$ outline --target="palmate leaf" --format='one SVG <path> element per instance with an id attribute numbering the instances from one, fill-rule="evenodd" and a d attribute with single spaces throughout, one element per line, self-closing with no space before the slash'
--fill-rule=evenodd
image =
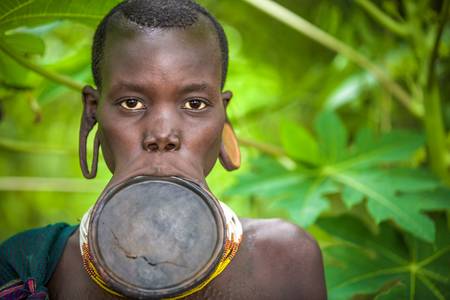
<path id="1" fill-rule="evenodd" d="M 281 123 L 281 140 L 284 148 L 289 155 L 297 160 L 307 162 L 313 164 L 317 164 L 319 159 L 319 155 L 318 146 L 316 141 L 306 129 L 299 125 L 293 122 L 285 121 Z"/>
<path id="2" fill-rule="evenodd" d="M 437 191 L 439 184 L 431 174 L 423 170 L 396 166 L 404 164 L 423 143 L 423 135 L 410 132 L 396 131 L 377 137 L 369 130 L 363 129 L 358 133 L 353 144 L 347 146 L 347 132 L 338 117 L 333 112 L 325 112 L 319 116 L 315 123 L 317 142 L 311 141 L 312 137 L 304 134 L 304 129 L 298 130 L 299 126 L 290 124 L 287 128 L 297 128 L 290 133 L 285 130 L 282 138 L 285 149 L 290 158 L 298 162 L 299 168 L 293 171 L 285 169 L 276 161 L 267 159 L 253 163 L 256 169 L 242 177 L 231 190 L 237 194 L 258 196 L 286 209 L 292 220 L 298 224 L 306 227 L 314 223 L 318 216 L 329 208 L 327 195 L 340 193 L 346 206 L 350 208 L 366 199 L 368 212 L 377 223 L 392 219 L 400 226 L 417 237 L 427 241 L 434 241 L 435 228 L 433 223 L 424 212 L 428 210 L 446 209 L 450 207 L 449 197 L 450 191 L 446 190 Z M 302 167 L 306 161 L 304 153 L 298 155 L 293 152 L 308 148 L 310 152 L 316 147 L 301 147 L 306 144 L 317 145 L 320 166 L 313 167 L 309 165 Z"/>
<path id="3" fill-rule="evenodd" d="M 2 0 L 0 3 L 0 33 L 20 26 L 33 26 L 60 19 L 67 19 L 92 25 L 97 24 L 110 8 L 120 1 L 118 0 L 95 1 L 89 0 L 74 0 L 68 1 L 46 0 Z"/>
<path id="4" fill-rule="evenodd" d="M 13 34 L 4 36 L 4 43 L 12 50 L 23 55 L 32 54 L 43 55 L 45 51 L 45 46 L 44 41 L 40 38 L 34 35 L 25 33 L 17 33 Z"/>
<path id="5" fill-rule="evenodd" d="M 287 196 L 281 201 L 275 201 L 273 206 L 285 208 L 288 211 L 291 218 L 295 223 L 303 227 L 306 227 L 314 223 L 321 213 L 329 208 L 329 203 L 326 197 L 327 193 L 332 193 L 338 190 L 337 186 L 330 180 L 326 178 L 308 178 L 303 181 L 286 188 Z"/>
<path id="6" fill-rule="evenodd" d="M 338 161 L 342 160 L 347 154 L 347 144 L 348 134 L 346 129 L 343 123 L 336 114 L 331 111 L 324 111 L 319 115 L 315 121 L 315 128 L 320 146 L 320 150 L 323 161 L 329 164 Z"/>
<path id="7" fill-rule="evenodd" d="M 358 201 L 353 200 L 357 198 L 352 194 L 352 204 L 356 204 L 362 200 L 363 196 L 368 199 L 367 206 L 370 213 L 377 223 L 388 219 L 392 219 L 403 228 L 413 234 L 427 241 L 433 241 L 434 237 L 434 227 L 433 222 L 421 211 L 430 209 L 429 203 L 434 203 L 433 209 L 440 208 L 450 208 L 450 202 L 444 192 L 434 192 L 439 183 L 430 176 L 424 178 L 424 174 L 415 170 L 396 170 L 396 172 L 389 172 L 366 170 L 364 171 L 348 171 L 335 174 L 331 176 L 335 181 L 344 185 L 346 190 L 350 190 L 359 195 Z M 428 191 L 425 193 L 416 193 L 420 191 Z M 401 196 L 400 192 L 408 192 Z M 347 204 L 350 200 L 344 200 Z"/>
<path id="8" fill-rule="evenodd" d="M 403 235 L 387 223 L 381 224 L 379 235 L 374 235 L 365 228 L 362 222 L 347 216 L 343 216 L 335 218 L 320 219 L 317 224 L 324 230 L 336 238 L 337 243 L 324 249 L 327 287 L 330 299 L 351 299 L 356 295 L 371 295 L 370 299 L 448 299 L 450 295 L 450 234 L 444 218 L 437 217 L 437 238 L 434 244 L 425 243 L 408 235 Z"/>

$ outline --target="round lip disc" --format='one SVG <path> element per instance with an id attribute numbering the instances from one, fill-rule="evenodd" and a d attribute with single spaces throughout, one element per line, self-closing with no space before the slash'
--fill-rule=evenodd
<path id="1" fill-rule="evenodd" d="M 218 202 L 195 184 L 189 181 L 175 177 L 159 178 L 140 176 L 127 181 L 104 193 L 94 208 L 89 233 L 90 249 L 94 265 L 108 285 L 121 294 L 132 298 L 160 298 L 180 294 L 191 289 L 203 281 L 213 272 L 221 257 L 223 251 L 225 226 Z"/>

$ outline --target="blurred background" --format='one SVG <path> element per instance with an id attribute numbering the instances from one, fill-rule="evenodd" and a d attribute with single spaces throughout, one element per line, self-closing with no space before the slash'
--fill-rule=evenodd
<path id="1" fill-rule="evenodd" d="M 324 254 L 329 299 L 450 299 L 450 239 L 449 228 L 450 189 L 450 16 L 448 0 L 276 0 L 200 0 L 224 25 L 230 44 L 230 67 L 226 88 L 235 92 L 228 112 L 240 140 L 243 162 L 240 170 L 228 174 L 218 163 L 208 180 L 212 190 L 221 200 L 230 204 L 241 217 L 282 218 L 301 226 L 316 237 Z M 118 0 L 96 1 L 3 0 L 0 4 L 0 241 L 23 230 L 57 222 L 78 223 L 83 214 L 94 202 L 111 176 L 102 161 L 97 178 L 90 181 L 83 179 L 78 164 L 78 132 L 81 115 L 80 88 L 86 83 L 93 83 L 90 71 L 90 45 L 95 26 Z"/>

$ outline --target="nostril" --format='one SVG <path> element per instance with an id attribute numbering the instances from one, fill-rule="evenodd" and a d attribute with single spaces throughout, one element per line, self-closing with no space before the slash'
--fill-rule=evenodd
<path id="1" fill-rule="evenodd" d="M 166 151 L 172 151 L 176 149 L 176 145 L 172 143 L 168 143 L 165 148 Z"/>
<path id="2" fill-rule="evenodd" d="M 159 150 L 159 146 L 155 143 L 149 143 L 151 144 L 147 144 L 146 149 L 147 151 L 151 152 L 155 152 Z"/>

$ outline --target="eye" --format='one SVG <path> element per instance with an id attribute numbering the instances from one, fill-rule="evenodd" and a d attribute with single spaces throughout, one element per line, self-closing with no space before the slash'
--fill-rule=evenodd
<path id="1" fill-rule="evenodd" d="M 208 105 L 207 102 L 201 99 L 191 99 L 184 103 L 183 107 L 182 107 L 183 109 L 194 110 L 201 110 L 205 109 Z"/>
<path id="2" fill-rule="evenodd" d="M 145 108 L 145 105 L 140 100 L 133 98 L 129 98 L 120 102 L 120 106 L 125 109 L 128 110 L 140 110 Z"/>

